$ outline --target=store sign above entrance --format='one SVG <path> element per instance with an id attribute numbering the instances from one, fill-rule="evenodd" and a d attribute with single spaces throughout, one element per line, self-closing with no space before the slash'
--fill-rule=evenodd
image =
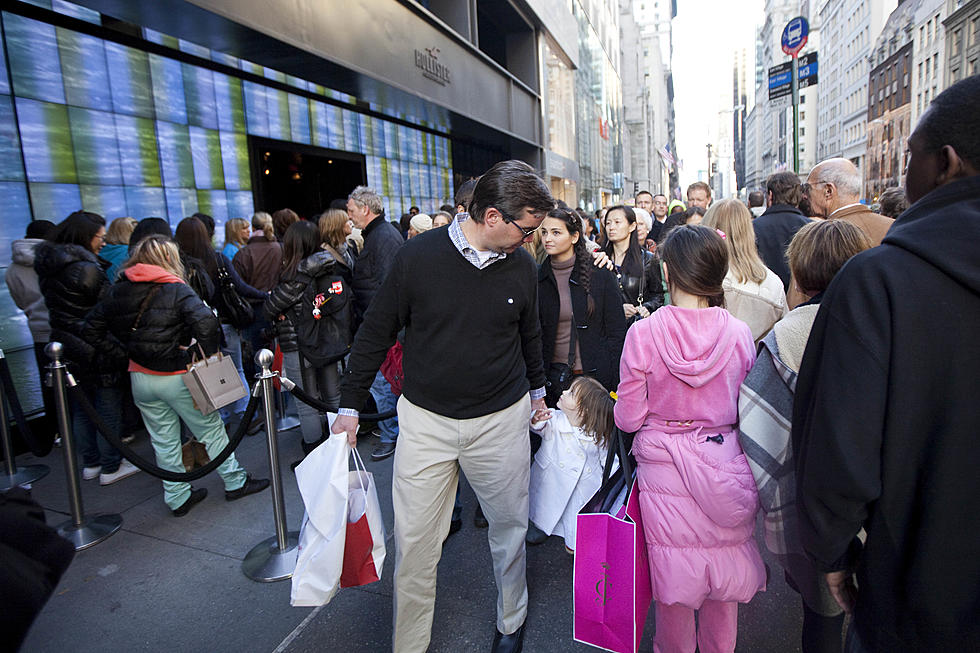
<path id="1" fill-rule="evenodd" d="M 438 47 L 429 47 L 421 50 L 415 49 L 415 66 L 422 71 L 423 76 L 436 82 L 444 86 L 451 83 L 450 72 L 449 68 L 438 61 L 440 50 Z"/>

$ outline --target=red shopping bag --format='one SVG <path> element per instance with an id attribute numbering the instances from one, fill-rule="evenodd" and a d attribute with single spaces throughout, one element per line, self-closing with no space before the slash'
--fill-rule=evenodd
<path id="1" fill-rule="evenodd" d="M 349 473 L 348 515 L 340 587 L 344 588 L 364 585 L 379 581 L 385 557 L 385 536 L 376 487 L 372 475 L 365 470 L 363 463 L 356 449 L 352 449 L 355 469 Z"/>
<path id="2" fill-rule="evenodd" d="M 635 479 L 624 480 L 621 468 L 605 483 L 578 515 L 573 580 L 574 640 L 617 653 L 636 653 L 639 648 L 652 595 L 648 563 L 638 500 L 638 487 Z"/>

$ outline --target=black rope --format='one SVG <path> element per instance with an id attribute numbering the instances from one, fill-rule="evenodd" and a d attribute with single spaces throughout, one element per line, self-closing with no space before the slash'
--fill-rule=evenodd
<path id="1" fill-rule="evenodd" d="M 41 441 L 36 437 L 26 419 L 23 410 L 16 392 L 6 357 L 0 357 L 0 382 L 3 386 L 5 396 L 13 414 L 17 427 L 26 443 L 36 457 L 48 456 L 53 447 L 53 438 L 49 441 Z M 41 373 L 43 384 L 43 369 Z"/>
<path id="2" fill-rule="evenodd" d="M 336 412 L 336 409 L 328 406 L 322 401 L 304 391 L 298 384 L 294 384 L 292 388 L 288 391 L 299 400 L 322 412 Z M 358 416 L 361 421 L 379 421 L 391 418 L 397 416 L 397 410 L 393 410 L 382 413 L 363 413 Z"/>
<path id="3" fill-rule="evenodd" d="M 167 481 L 178 482 L 189 482 L 203 477 L 215 470 L 233 453 L 244 437 L 256 413 L 259 401 L 259 396 L 251 396 L 243 417 L 236 432 L 231 436 L 225 448 L 207 464 L 189 472 L 179 473 L 163 469 L 143 458 L 121 441 L 118 433 L 109 430 L 78 385 L 69 385 L 68 390 L 105 438 L 128 460 L 135 466 L 153 476 Z"/>

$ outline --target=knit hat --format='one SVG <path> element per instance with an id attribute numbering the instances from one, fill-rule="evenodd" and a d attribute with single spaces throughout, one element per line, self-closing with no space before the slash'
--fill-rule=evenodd
<path id="1" fill-rule="evenodd" d="M 410 221 L 410 225 L 417 233 L 422 233 L 432 228 L 432 219 L 428 214 L 420 213 L 412 217 Z"/>

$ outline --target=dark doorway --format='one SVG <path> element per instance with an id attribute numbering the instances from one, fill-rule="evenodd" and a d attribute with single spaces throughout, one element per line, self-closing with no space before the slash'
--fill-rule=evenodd
<path id="1" fill-rule="evenodd" d="M 253 164 L 252 175 L 256 210 L 271 212 L 288 207 L 304 218 L 311 220 L 328 208 L 331 201 L 337 199 L 346 199 L 355 186 L 367 183 L 364 157 L 358 154 L 257 137 L 248 137 Z"/>

